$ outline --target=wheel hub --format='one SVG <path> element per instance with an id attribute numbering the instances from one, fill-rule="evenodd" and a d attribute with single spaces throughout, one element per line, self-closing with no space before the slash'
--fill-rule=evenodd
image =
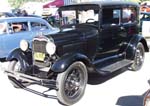
<path id="1" fill-rule="evenodd" d="M 80 74 L 79 70 L 75 69 L 70 73 L 69 73 L 65 83 L 65 91 L 67 96 L 70 97 L 74 97 L 72 96 L 76 95 L 80 88 Z"/>
<path id="2" fill-rule="evenodd" d="M 136 51 L 136 55 L 137 53 L 136 58 L 136 63 L 137 65 L 141 65 L 143 62 L 143 55 L 139 49 L 137 50 Z"/>

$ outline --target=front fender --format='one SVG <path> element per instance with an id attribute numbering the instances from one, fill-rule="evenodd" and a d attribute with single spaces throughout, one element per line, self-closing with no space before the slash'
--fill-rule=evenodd
<path id="1" fill-rule="evenodd" d="M 26 51 L 28 52 L 24 52 L 19 48 L 18 48 L 14 50 L 8 55 L 9 56 L 5 59 L 8 61 L 16 60 L 20 62 L 22 70 L 23 71 L 25 72 L 26 71 L 30 69 L 32 67 L 30 67 L 32 63 L 32 54 L 31 50 Z"/>
<path id="2" fill-rule="evenodd" d="M 140 35 L 135 35 L 128 44 L 128 46 L 126 50 L 126 58 L 129 59 L 133 60 L 134 58 L 134 57 L 136 50 L 137 45 L 140 41 L 143 45 L 145 50 L 145 52 L 149 52 L 149 49 L 146 41 L 144 37 Z"/>
<path id="3" fill-rule="evenodd" d="M 51 68 L 52 71 L 58 73 L 64 72 L 73 62 L 77 61 L 81 61 L 82 62 L 87 66 L 91 66 L 91 63 L 88 57 L 82 54 L 76 53 L 78 54 L 67 54 L 62 57 L 53 64 Z"/>

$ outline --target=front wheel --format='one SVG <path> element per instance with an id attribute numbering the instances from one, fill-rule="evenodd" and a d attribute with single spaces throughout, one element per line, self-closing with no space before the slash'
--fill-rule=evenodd
<path id="1" fill-rule="evenodd" d="M 21 80 L 17 80 L 16 78 L 9 76 L 8 77 L 8 78 L 13 86 L 16 88 L 22 88 L 27 86 L 30 84 L 27 82 L 25 82 Z M 15 72 L 16 70 L 16 72 L 20 72 L 21 70 L 21 66 L 19 61 L 14 60 L 9 63 L 8 70 Z M 21 85 L 24 85 L 22 86 L 18 86 Z M 18 84 L 19 84 L 19 85 L 18 85 Z"/>
<path id="2" fill-rule="evenodd" d="M 140 42 L 139 42 L 136 49 L 134 60 L 133 64 L 131 66 L 131 70 L 136 71 L 140 70 L 143 64 L 145 55 L 145 50 L 143 44 Z"/>
<path id="3" fill-rule="evenodd" d="M 79 101 L 82 97 L 84 94 L 84 93 L 86 86 L 88 77 L 87 72 L 86 66 L 81 62 L 76 62 L 74 63 L 68 67 L 68 68 L 65 72 L 58 74 L 57 79 L 57 83 L 58 81 L 57 86 L 58 88 L 57 95 L 59 102 L 65 105 L 72 105 Z"/>

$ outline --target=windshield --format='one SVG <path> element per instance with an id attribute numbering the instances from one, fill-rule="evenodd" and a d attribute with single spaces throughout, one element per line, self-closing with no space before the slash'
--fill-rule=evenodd
<path id="1" fill-rule="evenodd" d="M 99 17 L 98 13 L 99 15 L 99 10 L 97 10 L 93 8 L 94 9 L 88 8 L 87 10 L 87 6 L 85 9 L 84 6 L 81 10 L 81 8 L 66 8 L 62 10 L 60 14 L 61 14 L 61 26 L 65 26 L 75 24 L 91 23 L 98 22 Z"/>

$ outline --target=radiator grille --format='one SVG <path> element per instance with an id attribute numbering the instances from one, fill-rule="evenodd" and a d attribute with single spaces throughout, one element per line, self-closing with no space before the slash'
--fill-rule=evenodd
<path id="1" fill-rule="evenodd" d="M 49 59 L 48 55 L 46 51 L 46 47 L 47 41 L 34 40 L 32 43 L 33 55 L 35 54 L 33 53 L 44 53 L 46 57 L 45 57 L 44 61 L 40 61 L 33 59 L 34 61 L 33 60 L 34 64 L 35 65 L 39 67 L 46 67 L 50 66 L 50 61 L 48 61 L 48 57 Z M 34 57 L 33 56 L 33 58 L 34 58 Z"/>
<path id="2" fill-rule="evenodd" d="M 32 44 L 33 46 L 33 52 L 37 52 L 46 53 L 46 46 L 47 42 L 46 41 L 42 41 L 34 40 Z"/>

